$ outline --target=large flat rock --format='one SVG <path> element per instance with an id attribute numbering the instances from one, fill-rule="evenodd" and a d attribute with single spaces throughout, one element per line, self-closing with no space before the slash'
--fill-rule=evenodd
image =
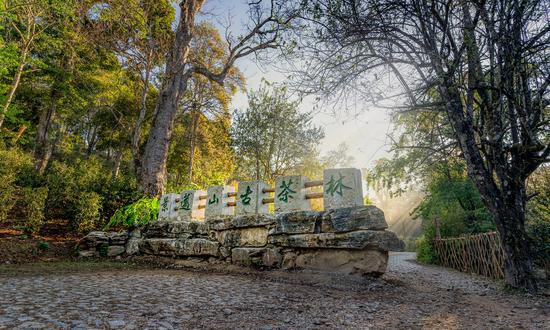
<path id="1" fill-rule="evenodd" d="M 283 247 L 298 248 L 317 248 L 350 249 L 373 249 L 383 251 L 402 251 L 404 248 L 404 242 L 399 239 L 393 232 L 383 231 L 362 230 L 353 232 L 341 233 L 300 234 L 290 235 L 278 235 L 269 237 L 268 243 Z"/>
<path id="2" fill-rule="evenodd" d="M 279 266 L 283 258 L 277 248 L 234 248 L 231 255 L 232 263 L 237 265 L 248 266 L 262 267 L 266 267 L 270 268 Z"/>
<path id="3" fill-rule="evenodd" d="M 229 217 L 225 217 L 209 219 L 206 222 L 211 230 L 225 230 L 238 228 L 257 227 L 262 227 L 271 225 L 275 223 L 276 219 L 274 215 L 266 214 L 258 214 L 256 215 L 243 215 L 227 218 Z"/>
<path id="4" fill-rule="evenodd" d="M 315 233 L 320 231 L 321 221 L 323 212 L 307 211 L 299 211 L 297 212 L 291 212 L 281 213 L 276 216 L 276 221 L 274 225 L 270 230 L 269 235 L 288 234 Z"/>
<path id="5" fill-rule="evenodd" d="M 346 232 L 360 230 L 385 230 L 388 226 L 385 220 L 384 213 L 378 208 L 372 205 L 368 205 L 366 206 L 362 206 L 336 209 L 330 210 L 325 212 L 322 217 L 321 232 Z"/>
<path id="6" fill-rule="evenodd" d="M 206 235 L 210 232 L 208 226 L 205 222 L 193 221 L 156 221 L 149 224 L 143 231 L 143 236 L 150 238 L 187 238 L 202 235 Z"/>
<path id="7" fill-rule="evenodd" d="M 366 250 L 345 250 L 323 249 L 317 250 L 305 250 L 296 252 L 293 260 L 287 260 L 286 268 L 300 268 L 349 274 L 370 275 L 380 275 L 384 273 L 386 269 L 388 260 L 388 252 L 384 251 Z"/>
<path id="8" fill-rule="evenodd" d="M 201 238 L 185 239 L 161 238 L 150 238 L 139 241 L 139 251 L 146 254 L 169 256 L 179 256 L 183 257 L 190 256 L 213 256 L 215 257 L 219 255 L 219 249 L 220 243 Z"/>
<path id="9" fill-rule="evenodd" d="M 233 229 L 220 231 L 216 232 L 216 240 L 220 242 L 223 246 L 232 247 L 262 247 L 267 244 L 268 236 L 268 229 L 265 227 L 249 227 L 251 228 Z"/>

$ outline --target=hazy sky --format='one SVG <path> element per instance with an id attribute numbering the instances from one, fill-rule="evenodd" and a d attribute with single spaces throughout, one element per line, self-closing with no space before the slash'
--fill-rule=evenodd
<path id="1" fill-rule="evenodd" d="M 300 107 L 300 111 L 314 111 L 314 124 L 324 127 L 326 136 L 320 143 L 320 151 L 324 153 L 337 147 L 340 143 L 344 142 L 349 146 L 350 154 L 355 157 L 355 167 L 371 167 L 374 160 L 387 155 L 388 145 L 386 135 L 391 129 L 388 110 L 371 108 L 356 115 L 346 115 L 342 109 L 336 109 L 337 114 L 333 116 L 334 108 L 314 109 L 313 98 L 305 98 Z M 210 0 L 203 6 L 204 18 L 212 22 L 212 19 L 222 17 L 226 22 L 231 15 L 232 28 L 237 35 L 247 19 L 247 9 L 246 0 Z M 261 67 L 250 59 L 239 59 L 236 64 L 246 77 L 248 90 L 253 90 L 259 87 L 262 78 L 272 82 L 282 83 L 285 79 L 285 75 L 276 71 L 275 67 Z M 247 105 L 247 97 L 245 93 L 239 92 L 233 99 L 231 110 L 238 109 L 245 109 Z"/>

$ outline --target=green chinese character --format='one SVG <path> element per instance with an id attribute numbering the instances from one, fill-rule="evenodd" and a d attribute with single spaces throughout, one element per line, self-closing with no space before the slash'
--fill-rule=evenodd
<path id="1" fill-rule="evenodd" d="M 244 205 L 250 205 L 251 198 L 248 196 L 253 192 L 252 189 L 248 185 L 245 193 L 240 195 L 241 201 L 243 204 Z"/>
<path id="2" fill-rule="evenodd" d="M 218 196 L 217 198 L 216 193 L 215 195 L 214 193 L 212 198 L 208 200 L 208 203 L 209 205 L 216 204 L 219 202 Z"/>
<path id="3" fill-rule="evenodd" d="M 296 191 L 293 191 L 290 187 L 292 183 L 293 183 L 291 178 L 287 184 L 283 179 L 281 186 L 278 188 L 282 189 L 277 196 L 278 200 L 287 203 L 289 198 L 293 198 L 292 194 L 296 193 Z"/>
<path id="4" fill-rule="evenodd" d="M 345 186 L 342 182 L 343 178 L 344 180 L 344 175 L 343 177 L 339 172 L 339 178 L 338 180 L 334 180 L 334 178 L 332 174 L 331 177 L 328 183 L 327 184 L 326 192 L 332 196 L 330 197 L 333 197 L 335 193 L 341 196 L 343 196 L 343 189 L 352 189 L 351 187 Z"/>
<path id="5" fill-rule="evenodd" d="M 190 200 L 191 193 L 188 193 L 184 194 L 181 204 L 181 208 L 185 210 L 190 210 Z"/>
<path id="6" fill-rule="evenodd" d="M 164 212 L 168 211 L 169 196 L 165 196 L 162 203 L 162 211 Z"/>

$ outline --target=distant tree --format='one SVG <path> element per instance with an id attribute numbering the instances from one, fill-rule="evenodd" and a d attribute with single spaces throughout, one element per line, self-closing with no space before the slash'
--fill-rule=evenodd
<path id="1" fill-rule="evenodd" d="M 455 1 L 451 0 L 377 1 L 372 0 L 352 1 L 300 1 L 302 22 L 296 49 L 305 67 L 297 69 L 303 78 L 299 86 L 304 92 L 321 94 L 333 99 L 349 95 L 345 92 L 359 91 L 360 101 L 378 104 L 385 99 L 408 100 L 407 110 L 443 111 L 465 162 L 470 179 L 474 182 L 494 220 L 506 255 L 505 272 L 506 282 L 513 287 L 536 291 L 531 250 L 525 228 L 525 214 L 527 199 L 525 180 L 539 165 L 550 161 L 549 107 L 550 101 L 550 26 L 546 24 L 549 13 L 548 1 Z M 382 78 L 395 84 L 381 84 Z"/>
<path id="2" fill-rule="evenodd" d="M 229 130 L 231 125 L 229 107 L 232 97 L 239 87 L 244 88 L 244 78 L 237 68 L 233 67 L 228 73 L 225 84 L 221 85 L 197 73 L 190 78 L 188 88 L 183 95 L 179 112 L 175 122 L 173 138 L 168 161 L 168 171 L 171 181 L 170 186 L 181 186 L 185 184 L 203 188 L 208 185 L 224 183 L 233 173 L 234 165 L 234 158 Z M 227 56 L 227 50 L 225 44 L 218 31 L 210 23 L 202 23 L 197 26 L 190 53 L 190 60 L 210 69 L 215 69 Z"/>
<path id="3" fill-rule="evenodd" d="M 334 168 L 338 168 L 351 167 L 355 159 L 353 156 L 349 155 L 349 146 L 345 142 L 341 142 L 335 149 L 329 151 L 322 157 L 322 161 L 326 167 Z"/>
<path id="4" fill-rule="evenodd" d="M 298 174 L 297 169 L 309 158 L 312 153 L 317 153 L 316 147 L 324 135 L 322 128 L 311 125 L 312 116 L 308 113 L 300 113 L 297 101 L 290 101 L 286 88 L 282 87 L 277 87 L 264 83 L 259 90 L 249 94 L 249 107 L 244 111 L 235 113 L 233 131 L 234 144 L 240 167 L 239 170 L 243 178 L 250 178 L 274 181 L 277 176 L 294 173 Z"/>
<path id="5" fill-rule="evenodd" d="M 19 58 L 10 87 L 0 111 L 0 128 L 2 127 L 7 112 L 13 101 L 16 92 L 19 86 L 23 72 L 29 61 L 31 52 L 37 40 L 45 30 L 55 23 L 55 19 L 59 9 L 63 7 L 63 1 L 53 1 L 37 0 L 33 1 L 19 0 L 2 0 L 0 3 L 0 23 L 6 27 L 3 32 L 7 34 L 6 40 L 13 40 L 17 45 L 19 52 Z"/>

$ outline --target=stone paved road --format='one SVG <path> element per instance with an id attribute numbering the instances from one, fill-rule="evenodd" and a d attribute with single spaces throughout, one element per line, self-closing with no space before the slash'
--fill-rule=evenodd
<path id="1" fill-rule="evenodd" d="M 355 329 L 378 328 L 438 328 L 487 328 L 550 329 L 550 317 L 547 297 L 528 297 L 501 293 L 495 283 L 441 268 L 423 266 L 410 261 L 414 254 L 401 253 L 392 255 L 388 272 L 381 280 L 362 279 L 314 274 L 274 272 L 253 272 L 247 275 L 234 275 L 178 270 L 110 270 L 56 274 L 0 275 L 0 329 L 26 329 L 37 328 L 60 329 L 128 329 L 132 328 L 173 329 L 215 328 L 310 329 L 344 328 Z"/>

